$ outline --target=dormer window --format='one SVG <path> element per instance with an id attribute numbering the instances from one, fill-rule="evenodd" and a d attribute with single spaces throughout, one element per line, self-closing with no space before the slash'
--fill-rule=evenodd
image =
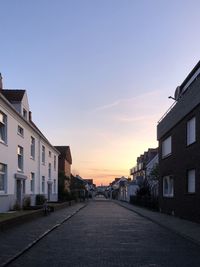
<path id="1" fill-rule="evenodd" d="M 23 108 L 23 115 L 24 119 L 28 120 L 27 119 L 27 110 Z"/>
<path id="2" fill-rule="evenodd" d="M 7 141 L 7 117 L 4 113 L 0 111 L 0 142 L 6 143 Z"/>

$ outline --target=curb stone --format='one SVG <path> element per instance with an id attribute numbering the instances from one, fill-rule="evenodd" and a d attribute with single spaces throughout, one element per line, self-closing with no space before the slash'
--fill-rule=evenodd
<path id="1" fill-rule="evenodd" d="M 26 247 L 16 254 L 8 259 L 8 260 L 0 265 L 2 267 L 3 267 L 7 266 L 18 258 L 25 253 L 35 245 L 41 240 L 53 231 L 59 227 L 64 223 L 71 218 L 82 209 L 86 207 L 88 205 L 86 204 L 84 205 L 73 212 L 61 221 L 60 223 L 56 224 L 52 227 L 46 231 L 33 241 L 26 246 Z"/>

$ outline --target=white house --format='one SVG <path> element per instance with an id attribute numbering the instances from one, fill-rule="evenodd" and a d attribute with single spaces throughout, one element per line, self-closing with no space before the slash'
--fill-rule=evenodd
<path id="1" fill-rule="evenodd" d="M 24 197 L 31 196 L 31 205 L 35 205 L 35 198 L 37 194 L 44 194 L 49 201 L 57 201 L 58 169 L 58 158 L 59 152 L 50 143 L 33 122 L 31 118 L 31 113 L 29 110 L 28 98 L 25 90 L 4 90 L 2 84 L 2 79 L 0 74 L 0 212 L 6 211 L 13 208 L 15 204 L 22 206 L 23 204 Z"/>
<path id="2" fill-rule="evenodd" d="M 158 157 L 158 153 L 154 158 L 147 163 L 146 168 L 146 177 L 151 188 L 151 194 L 156 197 L 158 196 L 158 176 L 157 179 L 154 177 L 153 177 L 151 173 L 154 168 L 158 166 L 159 161 Z"/>

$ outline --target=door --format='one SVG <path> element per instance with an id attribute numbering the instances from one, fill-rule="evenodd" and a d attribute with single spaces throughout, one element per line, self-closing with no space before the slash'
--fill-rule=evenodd
<path id="1" fill-rule="evenodd" d="M 16 192 L 17 202 L 17 206 L 18 204 L 21 209 L 22 203 L 22 184 L 21 180 L 16 180 Z"/>
<path id="2" fill-rule="evenodd" d="M 52 200 L 51 199 L 52 189 L 52 184 L 48 183 L 48 201 Z"/>

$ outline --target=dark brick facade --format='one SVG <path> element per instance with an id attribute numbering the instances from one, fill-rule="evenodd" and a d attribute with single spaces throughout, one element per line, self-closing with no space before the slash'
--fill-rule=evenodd
<path id="1" fill-rule="evenodd" d="M 163 119 L 161 123 L 162 130 L 160 132 L 158 127 L 159 151 L 159 168 L 160 172 L 159 195 L 160 211 L 166 213 L 173 214 L 176 216 L 187 219 L 200 222 L 200 96 L 195 100 L 199 104 L 194 106 L 186 115 L 183 113 L 182 119 L 177 122 L 169 129 L 164 133 L 163 131 L 165 124 L 170 124 L 171 118 L 176 115 L 178 111 L 177 106 L 170 111 L 170 115 Z M 194 93 L 197 89 L 200 91 L 200 78 L 198 76 L 187 90 L 182 97 L 181 102 L 176 102 L 180 107 L 178 116 L 181 116 L 181 111 L 184 110 L 190 95 Z M 174 197 L 163 197 L 163 177 L 169 175 L 173 176 L 174 182 Z M 187 147 L 187 122 L 194 117 L 196 118 L 196 141 Z M 195 184 L 195 193 L 187 193 L 187 171 L 195 168 L 196 175 Z M 162 142 L 171 135 L 172 140 L 172 151 L 171 155 L 165 158 L 162 158 Z"/>

